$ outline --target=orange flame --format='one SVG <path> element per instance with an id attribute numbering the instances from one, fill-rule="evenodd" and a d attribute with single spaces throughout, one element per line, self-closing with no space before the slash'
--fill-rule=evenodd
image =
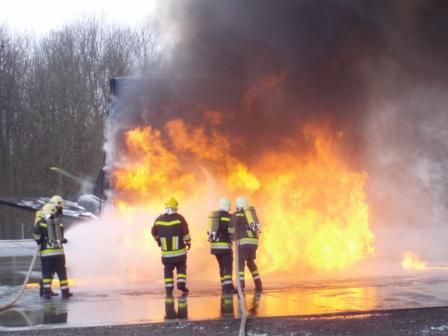
<path id="1" fill-rule="evenodd" d="M 187 219 L 194 218 L 191 229 L 193 238 L 198 240 L 195 246 L 207 246 L 205 235 L 208 211 L 214 208 L 218 197 L 225 194 L 233 198 L 241 194 L 247 195 L 259 214 L 263 225 L 259 253 L 259 261 L 264 273 L 277 271 L 320 270 L 346 269 L 373 253 L 374 238 L 369 226 L 369 211 L 364 190 L 367 179 L 367 173 L 354 171 L 344 162 L 340 147 L 341 133 L 335 136 L 313 125 L 306 126 L 302 132 L 311 149 L 305 154 L 289 150 L 262 152 L 256 161 L 249 163 L 231 153 L 236 145 L 217 129 L 223 118 L 218 112 L 207 112 L 204 125 L 200 127 L 194 127 L 179 119 L 171 120 L 161 129 L 149 127 L 132 129 L 125 134 L 126 153 L 118 164 L 113 173 L 117 201 L 124 210 L 137 204 L 143 205 L 155 214 L 161 210 L 164 198 L 172 195 L 181 201 L 181 212 Z M 208 210 L 203 204 L 210 204 Z"/>

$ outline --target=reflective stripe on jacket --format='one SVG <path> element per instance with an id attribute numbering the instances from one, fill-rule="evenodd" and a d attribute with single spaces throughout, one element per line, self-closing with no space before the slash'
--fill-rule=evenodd
<path id="1" fill-rule="evenodd" d="M 175 214 L 162 214 L 156 219 L 151 230 L 152 235 L 156 241 L 160 242 L 160 245 L 163 259 L 172 259 L 186 255 L 186 242 L 190 242 L 191 238 L 189 232 L 188 225 L 184 217 L 177 213 Z"/>

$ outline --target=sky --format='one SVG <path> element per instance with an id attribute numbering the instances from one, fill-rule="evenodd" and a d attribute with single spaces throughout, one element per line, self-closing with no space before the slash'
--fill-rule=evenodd
<path id="1" fill-rule="evenodd" d="M 140 22 L 150 15 L 153 14 L 157 7 L 157 0 L 128 0 L 124 1 L 112 0 L 80 0 L 72 1 L 50 0 L 0 0 L 0 24 L 6 24 L 11 30 L 22 32 L 30 32 L 39 35 L 44 34 L 52 30 L 71 22 L 84 15 L 102 15 L 111 20 L 131 25 Z"/>

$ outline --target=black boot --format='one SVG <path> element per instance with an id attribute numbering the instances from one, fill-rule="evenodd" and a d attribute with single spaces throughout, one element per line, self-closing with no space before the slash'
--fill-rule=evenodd
<path id="1" fill-rule="evenodd" d="M 222 286 L 222 294 L 231 294 L 235 293 L 235 289 L 233 285 L 234 284 L 229 284 Z"/>
<path id="2" fill-rule="evenodd" d="M 62 294 L 62 298 L 65 299 L 67 299 L 71 297 L 72 295 L 73 297 L 73 292 L 72 294 L 68 288 L 67 289 L 63 289 L 61 290 Z"/>
<path id="3" fill-rule="evenodd" d="M 43 297 L 46 299 L 51 299 L 52 297 L 51 293 L 51 289 L 49 288 L 43 288 Z"/>
<path id="4" fill-rule="evenodd" d="M 178 283 L 177 288 L 183 292 L 183 294 L 188 294 L 189 292 L 189 290 L 184 283 L 180 283 L 182 284 L 179 284 Z"/>

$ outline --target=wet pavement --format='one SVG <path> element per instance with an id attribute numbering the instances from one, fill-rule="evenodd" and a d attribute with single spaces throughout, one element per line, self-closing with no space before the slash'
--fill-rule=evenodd
<path id="1" fill-rule="evenodd" d="M 191 283 L 191 294 L 186 298 L 177 293 L 173 299 L 166 299 L 160 291 L 159 284 L 154 284 L 153 288 L 141 289 L 142 285 L 130 289 L 122 290 L 118 289 L 105 291 L 74 288 L 75 296 L 65 301 L 59 296 L 49 300 L 39 297 L 37 287 L 27 288 L 23 297 L 14 308 L 0 314 L 0 331 L 28 328 L 47 328 L 99 326 L 159 322 L 174 319 L 203 320 L 239 317 L 237 295 L 222 296 L 216 288 L 211 288 L 212 284 L 199 284 Z M 250 316 L 265 317 L 288 316 L 314 316 L 326 314 L 353 312 L 368 312 L 394 309 L 448 306 L 448 276 L 438 274 L 430 276 L 414 276 L 384 279 L 368 279 L 353 281 L 337 281 L 313 283 L 279 289 L 275 289 L 268 284 L 264 294 L 246 293 L 246 306 Z M 2 286 L 0 290 L 0 305 L 8 302 L 18 290 L 18 286 Z"/>
<path id="2" fill-rule="evenodd" d="M 216 282 L 205 282 L 193 281 L 189 282 L 190 294 L 187 298 L 175 291 L 175 298 L 165 298 L 161 281 L 150 283 L 138 283 L 130 284 L 125 288 L 106 289 L 99 286 L 88 288 L 73 286 L 74 296 L 68 300 L 63 300 L 60 295 L 48 301 L 39 296 L 36 281 L 39 277 L 38 266 L 33 273 L 32 281 L 34 285 L 29 285 L 16 307 L 0 313 L 0 331 L 46 330 L 98 326 L 111 326 L 153 323 L 173 321 L 195 321 L 229 319 L 240 316 L 237 295 L 221 295 Z M 310 281 L 299 284 L 295 283 L 280 283 L 273 280 L 265 279 L 265 291 L 261 294 L 254 294 L 249 286 L 246 296 L 246 307 L 251 318 L 299 316 L 307 318 L 319 316 L 358 315 L 363 312 L 371 316 L 373 312 L 406 309 L 448 306 L 448 273 L 444 272 L 417 273 L 410 275 L 343 280 L 323 281 Z M 9 252 L 0 256 L 0 305 L 7 303 L 14 297 L 19 288 L 18 284 L 23 280 L 30 258 L 29 254 L 34 250 L 30 244 L 30 250 L 19 255 Z M 55 292 L 58 285 L 54 284 Z"/>

